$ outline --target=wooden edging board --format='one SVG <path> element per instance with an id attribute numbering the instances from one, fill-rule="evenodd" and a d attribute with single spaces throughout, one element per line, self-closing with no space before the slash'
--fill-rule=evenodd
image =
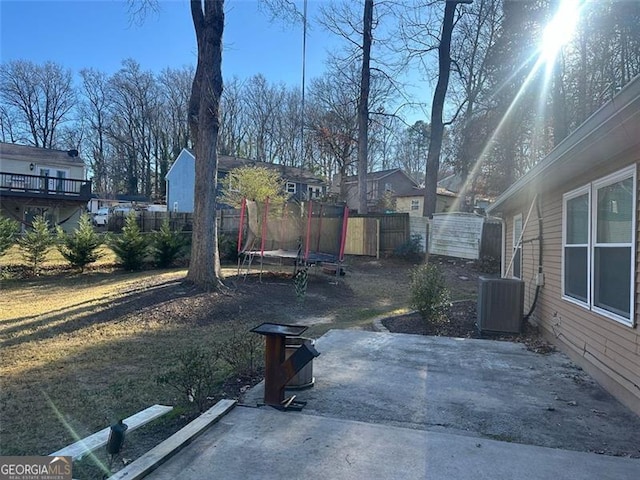
<path id="1" fill-rule="evenodd" d="M 237 401 L 224 399 L 220 401 L 209 410 L 167 439 L 133 462 L 109 478 L 111 480 L 134 480 L 141 479 L 159 466 L 184 447 L 211 425 L 215 423 L 234 407 Z"/>
<path id="2" fill-rule="evenodd" d="M 50 456 L 72 456 L 74 461 L 80 459 L 85 455 L 106 445 L 110 434 L 110 426 L 74 443 L 55 452 L 50 454 Z M 123 420 L 128 427 L 127 432 L 130 432 L 150 422 L 171 411 L 174 407 L 156 404 L 141 411 Z"/>

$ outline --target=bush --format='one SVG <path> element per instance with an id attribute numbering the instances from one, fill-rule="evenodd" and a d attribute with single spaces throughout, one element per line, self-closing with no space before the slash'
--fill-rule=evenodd
<path id="1" fill-rule="evenodd" d="M 218 244 L 220 259 L 228 261 L 233 262 L 237 261 L 238 257 L 238 252 L 237 237 L 235 238 L 229 235 L 219 234 L 218 237 Z"/>
<path id="2" fill-rule="evenodd" d="M 58 249 L 63 257 L 69 262 L 72 267 L 77 268 L 83 271 L 85 266 L 98 260 L 101 256 L 98 250 L 102 242 L 100 237 L 93 228 L 91 220 L 88 214 L 83 213 L 80 217 L 77 227 L 72 234 L 66 234 L 59 226 L 58 231 L 58 238 L 59 240 Z"/>
<path id="3" fill-rule="evenodd" d="M 394 255 L 409 261 L 417 260 L 421 261 L 424 257 L 424 252 L 422 249 L 421 241 L 422 239 L 421 235 L 415 234 L 411 235 L 410 239 L 405 242 L 394 249 Z"/>
<path id="4" fill-rule="evenodd" d="M 126 270 L 134 271 L 142 269 L 147 252 L 148 246 L 147 241 L 141 232 L 136 219 L 135 212 L 130 212 L 127 216 L 121 234 L 111 240 L 110 245 L 118 259 L 121 266 Z"/>
<path id="5" fill-rule="evenodd" d="M 447 320 L 446 315 L 447 309 L 450 305 L 449 293 L 445 283 L 444 277 L 438 268 L 432 264 L 424 264 L 413 269 L 411 273 L 411 307 L 416 309 L 427 322 L 434 323 L 445 323 Z"/>
<path id="6" fill-rule="evenodd" d="M 26 232 L 18 241 L 20 248 L 24 252 L 26 260 L 30 264 L 34 275 L 38 273 L 47 253 L 55 245 L 55 236 L 50 230 L 48 221 L 43 216 L 39 215 L 34 218 L 31 229 Z"/>
<path id="7" fill-rule="evenodd" d="M 20 224 L 15 220 L 4 217 L 0 217 L 0 256 L 2 256 L 15 242 L 20 229 Z"/>
<path id="8" fill-rule="evenodd" d="M 156 265 L 162 268 L 170 266 L 179 256 L 187 243 L 186 239 L 180 232 L 172 231 L 170 227 L 169 220 L 165 218 L 161 226 L 160 230 L 153 233 L 151 245 L 152 252 Z"/>
<path id="9" fill-rule="evenodd" d="M 158 384 L 171 386 L 182 395 L 184 400 L 194 404 L 200 413 L 207 409 L 208 399 L 215 391 L 217 385 L 216 374 L 216 364 L 218 360 L 218 356 L 200 347 L 194 347 L 179 353 L 175 358 L 174 368 L 155 378 Z"/>
<path id="10" fill-rule="evenodd" d="M 216 348 L 219 355 L 232 369 L 236 375 L 254 377 L 263 365 L 264 355 L 264 342 L 262 336 L 247 331 L 234 328 L 230 337 L 219 343 Z"/>

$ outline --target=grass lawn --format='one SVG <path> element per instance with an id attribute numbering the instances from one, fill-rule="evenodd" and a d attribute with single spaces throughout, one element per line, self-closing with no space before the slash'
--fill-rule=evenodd
<path id="1" fill-rule="evenodd" d="M 407 310 L 409 264 L 357 259 L 337 286 L 331 283 L 332 278 L 320 273 L 311 273 L 305 302 L 297 302 L 290 278 L 276 277 L 260 282 L 253 276 L 244 282 L 240 279 L 231 280 L 232 290 L 226 294 L 199 292 L 181 283 L 187 270 L 177 269 L 125 273 L 109 266 L 114 260 L 106 255 L 99 268 L 80 273 L 55 271 L 35 278 L 2 280 L 0 302 L 0 342 L 2 346 L 2 362 L 0 366 L 0 454 L 5 455 L 47 454 L 155 403 L 181 406 L 174 413 L 134 433 L 142 453 L 184 424 L 194 413 L 185 407 L 186 401 L 176 390 L 157 383 L 156 378 L 174 365 L 177 354 L 197 345 L 209 348 L 216 342 L 223 343 L 239 332 L 245 332 L 262 321 L 289 323 L 300 320 L 312 325 L 307 334 L 316 338 L 331 328 L 369 328 L 372 317 Z M 16 264 L 14 251 L 0 260 L 0 268 Z M 55 269 L 61 260 L 53 251 L 45 266 Z M 220 362 L 219 382 L 230 376 L 229 368 Z M 229 277 L 237 273 L 233 265 L 224 271 Z M 221 388 L 217 395 L 226 396 Z"/>

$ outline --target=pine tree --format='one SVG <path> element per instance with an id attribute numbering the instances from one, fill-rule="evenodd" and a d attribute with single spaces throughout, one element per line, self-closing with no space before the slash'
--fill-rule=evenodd
<path id="1" fill-rule="evenodd" d="M 0 257 L 16 242 L 16 237 L 19 231 L 19 224 L 14 220 L 4 217 L 0 217 Z"/>
<path id="2" fill-rule="evenodd" d="M 48 251 L 52 248 L 55 242 L 55 236 L 50 229 L 48 221 L 41 215 L 35 217 L 32 224 L 32 228 L 23 235 L 18 241 L 20 247 L 24 254 L 26 259 L 31 266 L 33 274 L 37 275 Z"/>
<path id="3" fill-rule="evenodd" d="M 169 224 L 169 220 L 165 218 L 159 231 L 154 232 L 152 240 L 152 251 L 156 264 L 160 267 L 168 267 L 177 259 L 182 249 L 186 244 L 184 237 L 178 232 L 172 231 Z"/>
<path id="4" fill-rule="evenodd" d="M 70 263 L 72 267 L 77 268 L 83 271 L 85 266 L 98 260 L 102 255 L 97 251 L 102 242 L 99 235 L 95 231 L 92 226 L 90 218 L 88 214 L 82 214 L 78 223 L 78 226 L 72 234 L 67 234 L 59 227 L 58 232 L 59 242 L 58 249 L 64 258 Z"/>
<path id="5" fill-rule="evenodd" d="M 140 270 L 143 266 L 148 247 L 147 241 L 142 234 L 136 220 L 135 212 L 132 211 L 127 215 L 123 229 L 121 234 L 113 239 L 110 246 L 118 258 L 120 264 L 124 269 L 129 271 Z"/>

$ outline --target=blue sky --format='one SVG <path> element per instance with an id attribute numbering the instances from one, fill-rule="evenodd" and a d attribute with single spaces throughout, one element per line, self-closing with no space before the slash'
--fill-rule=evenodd
<path id="1" fill-rule="evenodd" d="M 24 59 L 39 63 L 52 59 L 77 73 L 82 68 L 91 67 L 111 73 L 118 69 L 122 60 L 129 57 L 134 58 L 146 69 L 158 71 L 168 66 L 175 67 L 196 63 L 195 37 L 187 0 L 161 0 L 159 13 L 149 15 L 142 25 L 132 24 L 128 15 L 126 2 L 114 0 L 55 1 L 0 0 L 1 51 L 2 61 Z M 226 79 L 236 75 L 242 79 L 261 72 L 270 81 L 299 85 L 301 77 L 302 49 L 302 24 L 286 28 L 280 23 L 271 23 L 256 0 L 229 0 L 226 6 L 226 22 L 224 36 L 223 72 Z M 323 73 L 327 49 L 336 48 L 336 40 L 316 26 L 309 33 L 307 43 L 307 79 Z M 320 1 L 309 0 L 309 18 L 316 14 Z"/>
<path id="2" fill-rule="evenodd" d="M 142 68 L 158 72 L 167 66 L 176 68 L 196 62 L 196 45 L 188 0 L 159 0 L 160 9 L 157 14 L 151 13 L 141 25 L 131 21 L 126 0 L 94 0 L 72 1 L 48 0 L 0 0 L 0 55 L 2 62 L 19 59 L 41 63 L 50 60 L 69 68 L 77 75 L 81 69 L 90 67 L 112 74 L 120 68 L 123 59 L 132 58 L 140 63 Z M 286 26 L 282 22 L 272 23 L 258 0 L 227 0 L 223 59 L 223 77 L 228 79 L 235 75 L 242 79 L 261 73 L 271 82 L 283 82 L 293 87 L 301 86 L 302 56 L 302 23 Z M 327 51 L 334 51 L 341 46 L 340 40 L 324 30 L 316 22 L 320 5 L 329 0 L 308 0 L 308 16 L 310 24 L 307 39 L 307 81 L 324 73 Z M 429 105 L 431 98 L 431 88 L 415 78 L 412 91 L 420 96 L 421 101 Z M 412 122 L 420 118 L 428 118 L 428 108 L 422 112 L 403 110 L 405 116 Z M 303 0 L 294 0 L 301 10 Z"/>

